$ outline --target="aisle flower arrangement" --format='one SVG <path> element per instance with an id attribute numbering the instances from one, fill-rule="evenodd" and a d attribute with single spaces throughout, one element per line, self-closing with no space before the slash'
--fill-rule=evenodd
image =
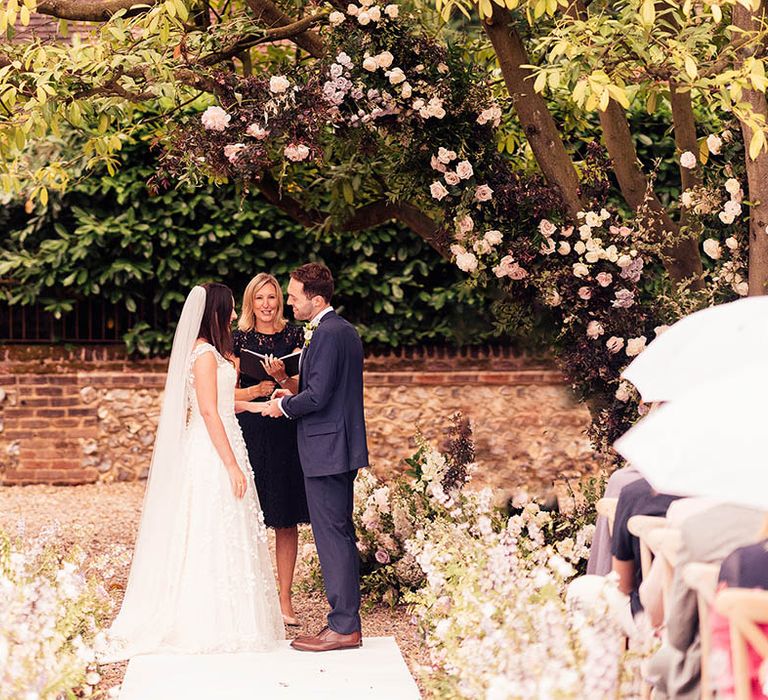
<path id="1" fill-rule="evenodd" d="M 36 537 L 24 537 L 23 526 L 14 537 L 0 530 L 0 686 L 4 700 L 40 700 L 90 696 L 101 679 L 95 662 L 96 652 L 103 635 L 99 630 L 107 619 L 111 604 L 106 586 L 122 552 L 90 561 L 79 547 L 63 550 L 56 542 L 56 529 L 51 527 Z"/>

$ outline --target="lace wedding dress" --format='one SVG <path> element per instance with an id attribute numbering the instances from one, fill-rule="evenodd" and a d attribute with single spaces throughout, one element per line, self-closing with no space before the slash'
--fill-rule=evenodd
<path id="1" fill-rule="evenodd" d="M 188 417 L 174 456 L 171 449 L 159 454 L 156 446 L 150 477 L 139 536 L 123 607 L 108 634 L 110 647 L 103 660 L 114 660 L 150 653 L 208 653 L 269 650 L 285 635 L 264 522 L 241 430 L 234 412 L 235 368 L 207 342 L 188 351 L 183 396 Z M 239 466 L 247 478 L 246 495 L 238 501 L 233 494 L 228 474 L 210 438 L 196 398 L 192 368 L 197 359 L 209 351 L 215 356 L 217 367 L 218 411 Z M 169 470 L 155 465 L 160 457 L 173 463 Z M 161 419 L 157 441 L 168 442 Z"/>

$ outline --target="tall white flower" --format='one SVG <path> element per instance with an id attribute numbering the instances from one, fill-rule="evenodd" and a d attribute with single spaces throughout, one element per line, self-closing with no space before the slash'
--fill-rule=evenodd
<path id="1" fill-rule="evenodd" d="M 692 151 L 686 151 L 681 154 L 680 161 L 681 166 L 687 169 L 693 169 L 697 166 L 697 161 L 696 157 Z"/>

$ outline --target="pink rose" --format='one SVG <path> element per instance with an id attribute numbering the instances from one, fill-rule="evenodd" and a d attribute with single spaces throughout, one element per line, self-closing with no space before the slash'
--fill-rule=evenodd
<path id="1" fill-rule="evenodd" d="M 226 158 L 233 164 L 236 162 L 239 152 L 245 148 L 245 144 L 239 143 L 234 144 L 225 145 L 223 151 Z"/>
<path id="2" fill-rule="evenodd" d="M 449 171 L 445 173 L 444 178 L 447 184 L 454 186 L 459 184 L 460 179 L 456 172 Z"/>
<path id="3" fill-rule="evenodd" d="M 447 169 L 445 165 L 440 162 L 437 157 L 433 155 L 431 158 L 431 167 L 435 170 L 442 173 L 446 172 Z"/>
<path id="4" fill-rule="evenodd" d="M 587 300 L 591 299 L 592 293 L 591 288 L 584 286 L 579 288 L 578 292 L 578 296 L 583 300 Z"/>
<path id="5" fill-rule="evenodd" d="M 457 223 L 458 230 L 461 234 L 465 234 L 471 232 L 474 228 L 474 222 L 469 215 L 464 215 Z"/>
<path id="6" fill-rule="evenodd" d="M 612 336 L 606 342 L 606 347 L 611 354 L 615 354 L 623 348 L 625 343 L 624 339 L 620 337 Z"/>
<path id="7" fill-rule="evenodd" d="M 439 201 L 449 194 L 448 190 L 445 187 L 441 182 L 435 180 L 430 187 L 431 196 Z"/>
<path id="8" fill-rule="evenodd" d="M 538 227 L 541 234 L 545 237 L 549 238 L 554 234 L 557 229 L 555 225 L 546 219 L 542 219 L 539 223 Z"/>
<path id="9" fill-rule="evenodd" d="M 602 325 L 598 321 L 594 320 L 589 322 L 587 326 L 586 333 L 587 337 L 591 339 L 595 339 L 604 334 L 604 329 Z"/>
<path id="10" fill-rule="evenodd" d="M 460 179 L 470 179 L 473 175 L 473 169 L 471 164 L 467 160 L 463 160 L 458 163 L 456 167 L 456 172 Z"/>
<path id="11" fill-rule="evenodd" d="M 601 287 L 607 287 L 612 283 L 613 279 L 611 274 L 606 272 L 601 272 L 596 275 L 596 280 Z"/>
<path id="12" fill-rule="evenodd" d="M 200 117 L 204 128 L 208 130 L 223 131 L 227 128 L 232 117 L 222 108 L 218 106 L 209 106 Z"/>
<path id="13" fill-rule="evenodd" d="M 567 226 L 569 227 L 562 228 L 561 231 L 561 236 L 565 238 L 567 238 L 571 236 L 574 230 L 574 226 Z"/>
<path id="14" fill-rule="evenodd" d="M 479 202 L 483 202 L 488 201 L 492 199 L 493 191 L 487 184 L 483 184 L 478 186 L 475 191 L 475 200 Z"/>
<path id="15" fill-rule="evenodd" d="M 386 564 L 390 562 L 390 555 L 386 551 L 382 549 L 378 549 L 375 554 L 375 558 L 378 563 L 382 564 Z"/>

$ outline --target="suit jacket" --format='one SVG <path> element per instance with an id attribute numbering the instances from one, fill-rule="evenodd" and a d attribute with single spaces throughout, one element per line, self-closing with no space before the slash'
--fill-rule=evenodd
<path id="1" fill-rule="evenodd" d="M 363 346 L 355 328 L 331 310 L 322 317 L 302 357 L 299 382 L 299 394 L 282 399 L 282 409 L 289 418 L 298 419 L 297 432 L 299 453 L 305 476 L 313 477 L 344 473 L 368 466 L 368 456 L 363 403 Z"/>

